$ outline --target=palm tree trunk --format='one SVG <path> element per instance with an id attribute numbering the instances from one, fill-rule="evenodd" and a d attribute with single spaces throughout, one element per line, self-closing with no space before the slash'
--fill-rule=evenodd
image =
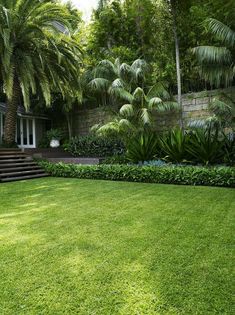
<path id="1" fill-rule="evenodd" d="M 4 136 L 3 141 L 6 145 L 7 146 L 13 146 L 15 143 L 16 131 L 17 111 L 18 106 L 20 98 L 20 87 L 17 79 L 15 77 L 13 87 L 13 94 L 11 98 L 12 99 L 7 99 L 6 105 L 6 111 L 4 129 Z"/>
<path id="2" fill-rule="evenodd" d="M 178 89 L 177 96 L 177 101 L 180 107 L 180 127 L 183 128 L 184 126 L 183 121 L 183 117 L 182 98 L 182 90 L 181 77 L 180 58 L 179 45 L 179 41 L 177 31 L 176 11 L 176 10 L 174 1 L 171 1 L 171 5 L 173 20 L 173 29 L 175 45 L 175 50 L 176 64 L 177 82 L 177 91 Z"/>

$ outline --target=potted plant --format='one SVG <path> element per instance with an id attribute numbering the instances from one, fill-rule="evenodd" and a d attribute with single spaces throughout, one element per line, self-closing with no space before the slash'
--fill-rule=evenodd
<path id="1" fill-rule="evenodd" d="M 47 132 L 47 137 L 50 143 L 50 147 L 53 148 L 58 148 L 60 145 L 60 141 L 62 138 L 62 131 L 59 129 L 52 129 Z"/>

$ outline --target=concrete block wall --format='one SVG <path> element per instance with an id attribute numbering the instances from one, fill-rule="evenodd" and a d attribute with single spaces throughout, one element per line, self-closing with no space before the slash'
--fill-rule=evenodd
<path id="1" fill-rule="evenodd" d="M 208 105 L 211 101 L 213 97 L 223 92 L 231 96 L 235 99 L 235 87 L 227 89 L 221 90 L 204 91 L 196 93 L 184 94 L 182 97 L 183 114 L 184 124 L 187 125 L 190 121 L 196 119 L 201 120 L 206 118 L 210 116 L 211 114 L 208 109 Z M 112 109 L 110 109 L 99 107 L 100 108 L 88 109 L 80 110 L 74 113 L 73 131 L 74 135 L 84 135 L 88 134 L 92 126 L 99 124 L 103 124 L 111 120 L 112 114 Z M 171 128 L 175 126 L 179 125 L 180 117 L 179 112 L 171 112 L 167 113 L 153 113 L 153 124 L 155 127 L 155 129 L 159 131 Z"/>

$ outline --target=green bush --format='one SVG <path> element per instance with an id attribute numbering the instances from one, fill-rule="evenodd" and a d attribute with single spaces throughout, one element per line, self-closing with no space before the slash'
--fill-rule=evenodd
<path id="1" fill-rule="evenodd" d="M 124 146 L 122 142 L 118 139 L 115 138 L 103 137 L 91 134 L 86 136 L 76 137 L 72 138 L 63 148 L 74 156 L 91 157 L 107 157 L 115 155 L 120 155 L 124 153 Z"/>
<path id="2" fill-rule="evenodd" d="M 189 138 L 187 149 L 188 152 L 191 157 L 191 159 L 198 163 L 201 163 L 206 165 L 211 164 L 218 163 L 222 161 L 224 153 L 223 148 L 225 144 L 225 136 L 219 132 L 219 128 L 212 128 L 212 126 L 209 126 L 205 128 L 197 128 L 188 136 Z"/>
<path id="3" fill-rule="evenodd" d="M 231 166 L 235 164 L 235 135 L 231 134 L 230 135 L 226 135 L 224 139 L 225 139 L 224 144 L 222 148 L 223 154 L 223 162 L 228 165 L 232 165 Z"/>
<path id="4" fill-rule="evenodd" d="M 194 128 L 185 132 L 178 128 L 172 130 L 161 136 L 159 141 L 161 154 L 159 157 L 173 163 L 190 162 L 190 164 L 202 164 L 207 165 L 220 164 L 224 163 L 228 165 L 234 165 L 235 161 L 235 140 L 232 136 L 225 135 L 223 131 L 210 124 L 203 127 Z"/>
<path id="5" fill-rule="evenodd" d="M 147 161 L 153 160 L 157 155 L 158 151 L 158 140 L 156 134 L 152 132 L 143 132 L 145 133 L 137 134 L 135 137 L 131 138 L 127 145 L 127 151 L 126 155 L 128 160 L 134 163 L 142 162 Z"/>
<path id="6" fill-rule="evenodd" d="M 182 129 L 178 128 L 176 128 L 164 134 L 160 137 L 160 142 L 159 140 L 161 150 L 163 155 L 161 157 L 166 159 L 168 161 L 175 163 L 183 162 L 189 158 L 188 156 L 187 147 L 189 139 Z"/>
<path id="7" fill-rule="evenodd" d="M 127 164 L 128 162 L 128 161 L 125 155 L 115 155 L 110 157 L 109 157 L 103 160 L 102 163 L 103 164 Z"/>
<path id="8" fill-rule="evenodd" d="M 71 177 L 83 179 L 93 179 L 108 180 L 123 181 L 138 182 L 155 183 L 170 184 L 193 185 L 218 186 L 231 187 L 235 187 L 235 168 L 231 167 L 215 167 L 207 168 L 209 167 L 186 166 L 163 166 L 159 167 L 153 166 L 141 166 L 119 165 L 102 165 L 88 166 L 72 164 L 62 164 L 64 163 L 52 164 L 41 160 L 40 165 L 50 174 L 59 177 Z"/>

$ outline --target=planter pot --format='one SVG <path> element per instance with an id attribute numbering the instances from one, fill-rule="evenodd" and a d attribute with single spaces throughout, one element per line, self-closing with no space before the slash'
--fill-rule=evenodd
<path id="1" fill-rule="evenodd" d="M 57 139 L 52 139 L 50 142 L 50 147 L 53 148 L 58 148 L 60 145 L 60 141 Z"/>

